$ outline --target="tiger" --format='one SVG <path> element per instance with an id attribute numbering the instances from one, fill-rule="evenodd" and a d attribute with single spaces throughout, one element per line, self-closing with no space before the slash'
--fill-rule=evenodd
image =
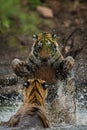
<path id="1" fill-rule="evenodd" d="M 50 126 L 49 120 L 47 116 L 45 104 L 45 99 L 47 95 L 48 91 L 48 83 L 47 85 L 46 81 L 39 79 L 30 79 L 26 81 L 25 81 L 22 88 L 24 97 L 23 102 L 23 103 L 18 110 L 15 115 L 14 115 L 10 118 L 8 122 L 4 123 L 6 124 L 10 127 L 15 127 L 19 129 L 17 130 L 21 129 L 36 128 L 49 128 Z M 4 124 L 3 122 L 2 124 Z"/>
<path id="2" fill-rule="evenodd" d="M 59 46 L 56 39 L 56 34 L 52 34 L 47 32 L 44 32 L 37 35 L 33 35 L 33 38 L 34 42 L 32 48 L 26 61 L 22 61 L 18 59 L 17 58 L 12 61 L 12 66 L 13 70 L 16 74 L 17 76 L 24 77 L 28 79 L 29 78 L 40 78 L 45 80 L 50 83 L 53 82 L 59 78 L 63 79 L 66 78 L 69 73 L 72 69 L 74 64 L 74 59 L 70 56 L 64 58 L 60 51 Z"/>
<path id="3" fill-rule="evenodd" d="M 12 66 L 13 70 L 17 76 L 21 77 L 24 80 L 26 80 L 30 78 L 41 79 L 45 80 L 48 84 L 48 93 L 46 99 L 46 106 L 48 114 L 50 121 L 51 125 L 53 123 L 55 124 L 58 120 L 58 123 L 62 122 L 69 123 L 73 122 L 75 120 L 71 118 L 75 117 L 74 116 L 75 110 L 75 92 L 73 80 L 72 72 L 75 61 L 71 56 L 69 56 L 65 57 L 61 52 L 59 43 L 57 41 L 57 36 L 58 35 L 47 32 L 41 32 L 43 33 L 33 35 L 33 39 L 34 41 L 29 54 L 28 55 L 27 59 L 24 61 L 21 60 L 16 58 L 12 62 Z M 67 117 L 71 117 L 69 118 L 67 118 L 67 122 L 66 122 L 66 114 L 64 113 L 62 113 L 66 111 L 67 115 Z M 70 110 L 72 109 L 73 110 L 72 115 L 70 111 Z M 70 99 L 70 102 L 67 100 Z M 60 114 L 60 118 L 59 116 Z"/>

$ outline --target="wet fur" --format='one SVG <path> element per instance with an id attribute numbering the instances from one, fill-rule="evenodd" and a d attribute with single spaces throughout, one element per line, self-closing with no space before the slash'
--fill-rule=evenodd
<path id="1" fill-rule="evenodd" d="M 47 95 L 47 89 L 43 89 L 42 84 L 42 83 L 46 82 L 42 80 L 37 79 L 39 80 L 30 79 L 32 80 L 28 80 L 30 84 L 28 88 L 25 88 L 24 86 L 23 91 L 24 99 L 23 103 L 15 115 L 11 117 L 9 121 L 7 122 L 2 123 L 2 125 L 6 125 L 5 124 L 9 126 L 9 127 L 30 128 L 34 127 L 37 128 L 35 127 L 44 128 L 48 128 L 50 127 L 48 118 L 47 117 L 45 106 L 44 100 Z"/>
<path id="2" fill-rule="evenodd" d="M 17 75 L 24 78 L 28 79 L 29 77 L 32 78 L 40 78 L 45 80 L 49 82 L 51 82 L 51 79 L 56 80 L 56 78 L 61 77 L 61 79 L 62 79 L 66 78 L 69 72 L 73 67 L 74 63 L 74 59 L 70 56 L 69 56 L 65 58 L 62 55 L 60 51 L 59 46 L 56 40 L 56 38 L 54 38 L 53 39 L 52 34 L 48 33 L 44 32 L 46 33 L 42 33 L 37 36 L 37 39 L 35 39 L 30 53 L 26 61 L 21 61 L 18 59 L 14 59 L 12 63 L 12 67 L 14 71 L 16 74 Z M 41 41 L 43 44 L 42 48 L 38 50 L 39 49 L 35 49 L 38 48 L 38 43 Z M 45 42 L 49 41 L 52 47 L 53 48 L 46 47 Z M 60 65 L 62 64 L 61 71 L 60 69 Z M 53 52 L 55 52 L 53 56 L 51 53 Z M 63 72 L 65 76 L 66 77 L 62 76 L 63 74 Z M 52 76 L 51 77 L 51 78 L 48 77 Z M 58 71 L 58 76 L 57 74 Z M 45 73 L 46 72 L 48 73 Z M 62 74 L 61 73 L 62 71 Z"/>

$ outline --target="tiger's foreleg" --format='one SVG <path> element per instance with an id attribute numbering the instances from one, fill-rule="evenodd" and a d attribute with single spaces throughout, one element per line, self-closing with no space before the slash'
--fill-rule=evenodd
<path id="1" fill-rule="evenodd" d="M 72 56 L 68 56 L 65 58 L 63 57 L 61 53 L 59 53 L 60 57 L 60 59 L 59 60 L 64 63 L 63 66 L 63 70 L 66 70 L 67 72 L 71 71 L 74 65 L 75 61 Z"/>
<path id="2" fill-rule="evenodd" d="M 58 61 L 56 62 L 54 68 L 55 66 L 56 72 L 56 77 L 61 78 L 59 79 L 63 79 L 67 78 L 67 76 L 71 74 L 72 70 L 73 67 L 75 62 L 73 58 L 70 56 L 67 57 L 59 62 Z"/>

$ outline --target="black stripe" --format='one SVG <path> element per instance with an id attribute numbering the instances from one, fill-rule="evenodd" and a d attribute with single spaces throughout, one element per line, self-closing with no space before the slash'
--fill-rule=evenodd
<path id="1" fill-rule="evenodd" d="M 40 67 L 30 58 L 29 57 L 30 62 L 35 65 L 36 65 L 37 69 L 38 68 Z"/>
<path id="2" fill-rule="evenodd" d="M 37 92 L 40 96 L 42 98 L 43 100 L 43 98 L 39 91 L 37 90 L 39 89 L 34 89 L 37 87 L 33 88 L 30 94 L 31 97 L 34 91 L 38 91 Z"/>
<path id="3" fill-rule="evenodd" d="M 41 105 L 40 101 L 35 98 L 34 100 L 30 100 L 31 103 L 33 104 L 34 103 L 38 103 L 36 104 Z"/>
<path id="4" fill-rule="evenodd" d="M 61 55 L 56 59 L 55 60 L 51 65 L 52 66 L 56 63 L 61 56 Z"/>
<path id="5" fill-rule="evenodd" d="M 30 94 L 31 97 L 34 91 L 35 91 L 34 88 L 33 88 Z"/>
<path id="6" fill-rule="evenodd" d="M 38 90 L 37 88 L 36 90 L 38 94 L 39 94 L 42 99 L 43 99 L 43 98 L 41 94 Z"/>

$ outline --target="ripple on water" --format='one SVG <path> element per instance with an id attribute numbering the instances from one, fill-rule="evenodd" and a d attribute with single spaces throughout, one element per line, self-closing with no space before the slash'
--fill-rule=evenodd
<path id="1" fill-rule="evenodd" d="M 0 104 L 0 121 L 8 121 L 12 115 L 14 115 L 22 103 L 21 101 L 17 101 L 13 103 Z M 77 121 L 76 124 L 79 125 L 87 125 L 87 109 L 83 107 L 84 108 L 80 107 L 79 108 L 79 104 L 77 101 L 76 114 Z"/>

